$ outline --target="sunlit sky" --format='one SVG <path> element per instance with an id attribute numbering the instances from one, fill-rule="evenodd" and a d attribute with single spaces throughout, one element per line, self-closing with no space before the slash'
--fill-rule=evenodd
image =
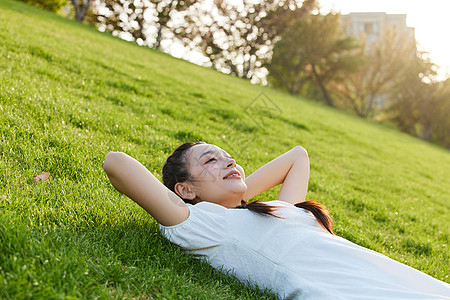
<path id="1" fill-rule="evenodd" d="M 385 12 L 391 14 L 407 14 L 407 26 L 415 28 L 416 39 L 420 48 L 430 53 L 433 62 L 441 67 L 441 79 L 446 74 L 450 74 L 450 0 L 353 0 L 318 0 L 325 13 L 331 9 L 346 15 L 351 12 Z"/>

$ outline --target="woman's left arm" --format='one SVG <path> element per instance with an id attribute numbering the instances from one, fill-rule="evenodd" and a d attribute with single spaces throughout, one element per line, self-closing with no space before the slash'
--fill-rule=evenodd
<path id="1" fill-rule="evenodd" d="M 309 177 L 309 160 L 307 151 L 303 147 L 297 146 L 287 152 L 266 164 L 247 177 L 245 181 L 248 187 L 243 199 L 246 201 L 263 192 L 280 184 L 283 184 L 278 195 L 277 199 L 294 204 L 305 200 L 307 192 Z"/>

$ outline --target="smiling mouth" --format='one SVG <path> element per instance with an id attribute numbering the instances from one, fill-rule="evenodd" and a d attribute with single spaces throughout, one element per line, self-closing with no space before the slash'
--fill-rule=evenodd
<path id="1" fill-rule="evenodd" d="M 228 176 L 223 179 L 228 179 L 239 178 L 240 180 L 240 178 L 239 174 L 232 174 Z"/>
<path id="2" fill-rule="evenodd" d="M 223 179 L 241 179 L 240 174 L 237 172 L 232 172 L 232 173 L 224 177 Z"/>

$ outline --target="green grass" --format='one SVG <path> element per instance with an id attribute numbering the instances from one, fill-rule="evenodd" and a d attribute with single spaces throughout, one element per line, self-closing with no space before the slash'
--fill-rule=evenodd
<path id="1" fill-rule="evenodd" d="M 249 174 L 263 164 L 297 145 L 302 145 L 309 151 L 311 163 L 310 189 L 307 198 L 317 200 L 327 205 L 335 221 L 336 232 L 349 240 L 382 253 L 444 281 L 450 282 L 449 246 L 450 230 L 450 152 L 378 124 L 267 88 L 251 85 L 245 81 L 185 62 L 156 51 L 131 44 L 76 23 L 11 0 L 1 0 L 0 6 L 0 299 L 144 298 L 177 299 L 243 298 L 260 299 L 271 295 L 252 290 L 183 253 L 160 236 L 156 222 L 133 202 L 115 191 L 102 170 L 102 162 L 108 150 L 123 151 L 138 159 L 161 179 L 160 170 L 167 156 L 179 144 L 188 140 L 202 140 L 219 145 L 232 153 Z M 42 172 L 51 172 L 50 179 L 36 183 L 33 178 Z M 258 197 L 264 200 L 274 199 L 278 192 L 276 188 Z"/>

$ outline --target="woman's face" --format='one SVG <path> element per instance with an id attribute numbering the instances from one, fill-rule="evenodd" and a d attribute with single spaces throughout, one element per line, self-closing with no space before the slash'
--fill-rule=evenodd
<path id="1" fill-rule="evenodd" d="M 245 181 L 245 174 L 243 168 L 237 164 L 229 154 L 217 146 L 209 144 L 199 144 L 190 148 L 186 154 L 187 164 L 191 177 L 188 181 L 196 196 L 194 200 L 195 203 L 205 201 L 216 203 L 226 207 L 234 207 L 239 205 L 247 188 Z"/>

